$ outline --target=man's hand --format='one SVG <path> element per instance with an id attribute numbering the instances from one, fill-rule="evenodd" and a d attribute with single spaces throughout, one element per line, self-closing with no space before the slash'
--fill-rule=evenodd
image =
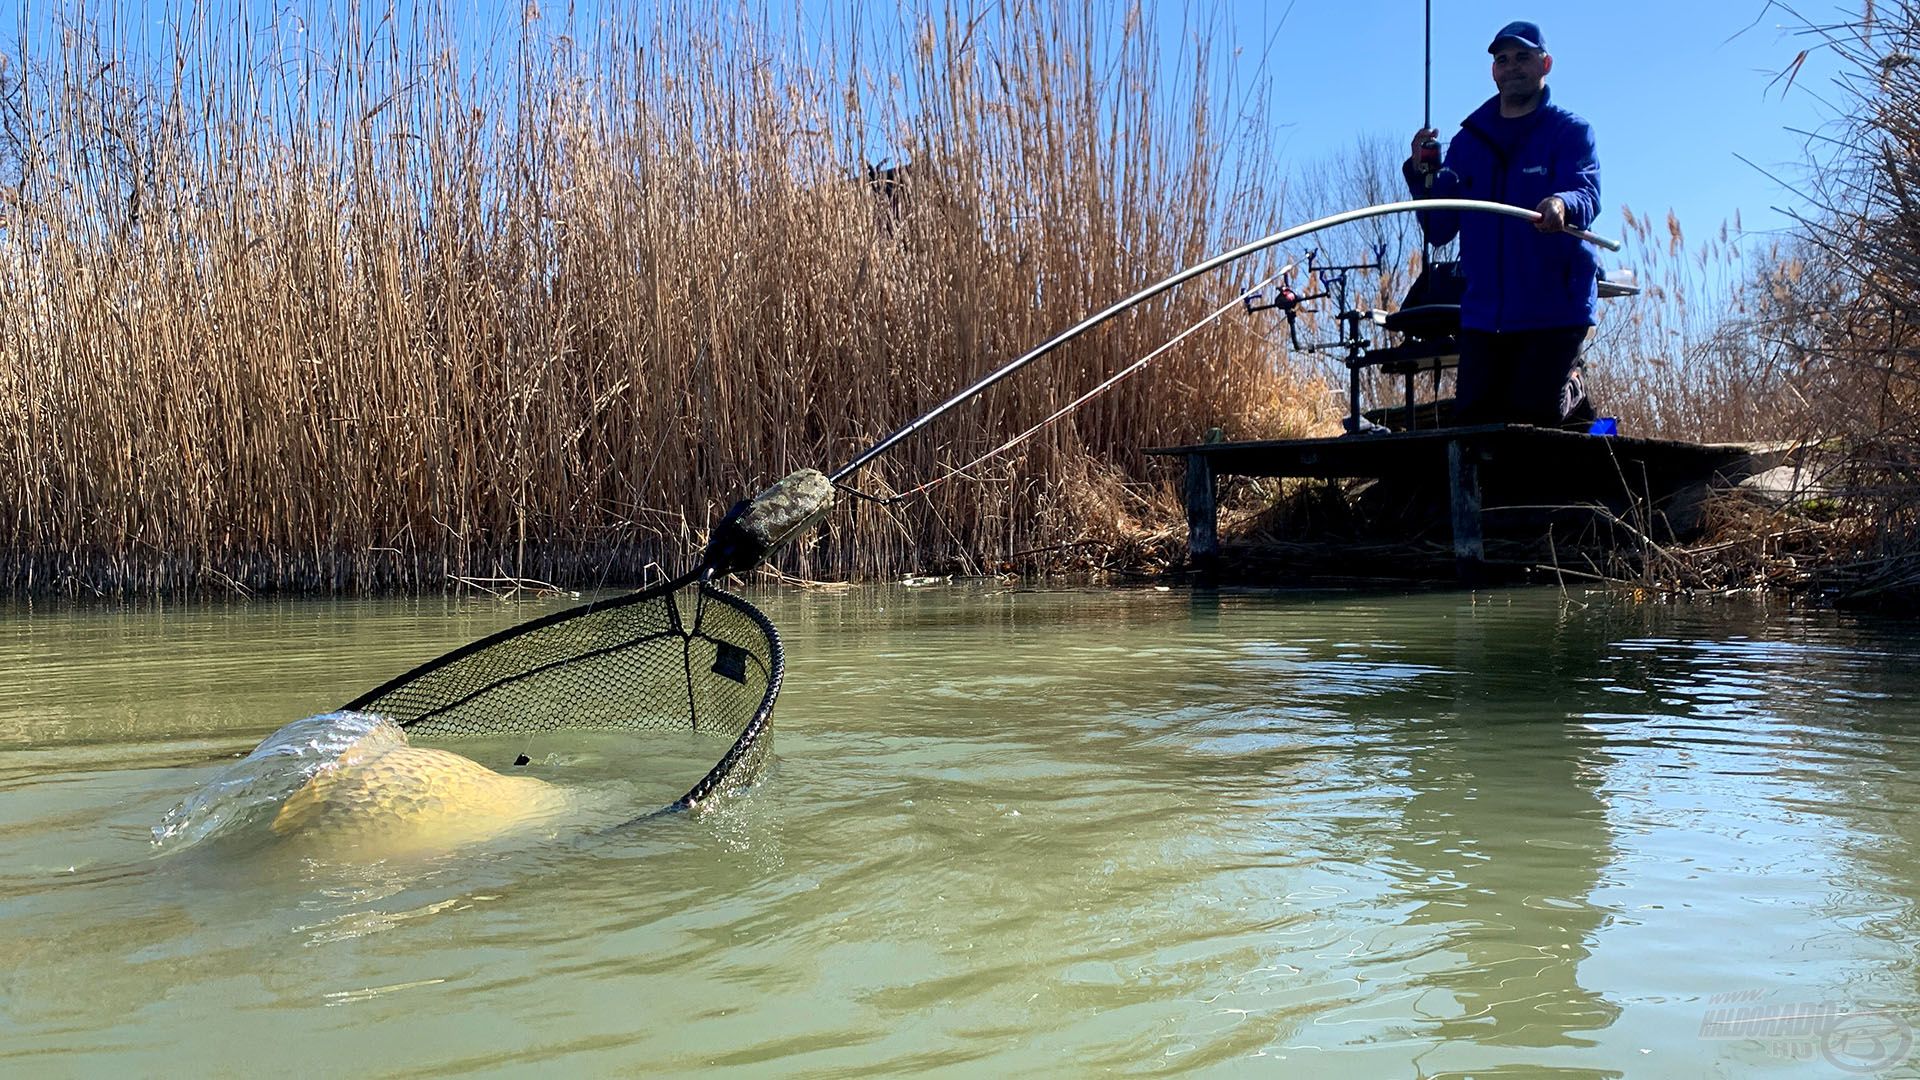
<path id="1" fill-rule="evenodd" d="M 1437 157 L 1438 141 L 1437 143 L 1438 130 L 1431 128 L 1422 128 L 1414 135 L 1412 142 L 1411 159 L 1418 164 L 1427 156 Z"/>
<path id="2" fill-rule="evenodd" d="M 1535 210 L 1542 216 L 1534 224 L 1535 228 L 1544 233 L 1562 232 L 1567 227 L 1566 216 L 1566 204 L 1559 196 L 1549 196 L 1540 202 Z"/>

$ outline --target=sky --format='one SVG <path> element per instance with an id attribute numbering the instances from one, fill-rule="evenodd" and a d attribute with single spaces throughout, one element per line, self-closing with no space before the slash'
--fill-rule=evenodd
<path id="1" fill-rule="evenodd" d="M 1493 93 L 1486 48 L 1497 28 L 1516 18 L 1540 23 L 1556 66 L 1549 80 L 1555 102 L 1585 117 L 1596 130 L 1602 165 L 1603 217 L 1617 235 L 1622 204 L 1661 217 L 1671 208 L 1692 234 L 1703 234 L 1738 215 L 1748 233 L 1784 229 L 1791 219 L 1774 208 L 1805 207 L 1805 200 L 1779 181 L 1800 182 L 1807 132 L 1821 129 L 1832 113 L 1819 99 L 1833 88 L 1818 54 L 1788 88 L 1774 79 L 1811 40 L 1788 30 L 1798 20 L 1764 0 L 1608 0 L 1604 3 L 1546 4 L 1536 0 L 1432 0 L 1433 121 L 1449 139 L 1460 120 Z M 1242 123 L 1272 127 L 1285 154 L 1304 163 L 1333 156 L 1367 133 L 1409 142 L 1423 115 L 1424 0 L 1140 0 L 1165 47 L 1204 27 L 1222 53 L 1234 56 L 1230 93 Z M 776 0 L 762 9 L 775 27 L 799 22 L 810 39 L 839 37 L 851 23 L 883 41 L 910 19 L 893 0 Z M 511 0 L 453 0 L 472 37 L 507 41 L 521 9 Z M 560 0 L 554 2 L 577 15 L 608 7 L 642 23 L 671 0 Z M 1804 15 L 1832 19 L 1844 10 L 1832 0 L 1798 0 Z M 1126 0 L 1091 0 L 1109 29 Z M 957 0 L 980 10 L 998 3 L 1059 3 L 1067 0 Z M 908 0 L 907 8 L 937 10 L 948 0 Z M 868 45 L 865 58 L 884 67 L 887 49 Z"/>
<path id="2" fill-rule="evenodd" d="M 1536 0 L 1432 0 L 1432 119 L 1445 140 L 1493 91 L 1487 47 L 1498 28 L 1516 18 L 1540 23 L 1556 65 L 1548 80 L 1555 102 L 1586 118 L 1595 130 L 1602 168 L 1603 209 L 1595 231 L 1618 238 L 1625 232 L 1621 207 L 1659 222 L 1672 210 L 1690 238 L 1702 238 L 1737 220 L 1746 239 L 1762 244 L 1792 227 L 1791 211 L 1814 209 L 1794 187 L 1805 183 L 1808 134 L 1831 129 L 1833 62 L 1817 50 L 1791 82 L 1777 78 L 1814 39 L 1796 30 L 1801 20 L 1764 0 L 1634 0 L 1548 5 Z M 1406 145 L 1423 119 L 1425 4 L 1418 0 L 1140 0 L 1165 49 L 1199 30 L 1212 38 L 1216 56 L 1231 56 L 1232 72 L 1215 76 L 1227 85 L 1233 120 L 1272 132 L 1288 166 L 1310 167 L 1350 149 L 1362 135 Z M 898 20 L 896 5 L 865 0 L 788 0 L 810 36 L 839 34 L 848 22 L 873 25 Z M 1832 0 L 1796 0 L 1808 18 L 1837 22 L 1847 11 Z M 1110 28 L 1124 0 L 1092 0 Z M 998 0 L 1004 3 L 1046 3 L 1060 0 Z"/>
<path id="3" fill-rule="evenodd" d="M 1805 207 L 1805 200 L 1761 170 L 1798 184 L 1806 137 L 1793 131 L 1818 130 L 1832 114 L 1819 99 L 1833 88 L 1817 54 L 1787 92 L 1769 84 L 1809 41 L 1784 29 L 1791 17 L 1761 0 L 1623 0 L 1575 5 L 1458 0 L 1433 0 L 1433 116 L 1446 140 L 1462 118 L 1493 93 L 1486 47 L 1499 27 L 1516 18 L 1539 22 L 1556 65 L 1548 80 L 1555 102 L 1586 118 L 1595 129 L 1602 168 L 1603 231 L 1618 235 L 1621 205 L 1660 216 L 1672 208 L 1691 235 L 1716 229 L 1738 210 L 1747 233 L 1784 228 L 1790 220 L 1772 207 Z M 1222 30 L 1239 50 L 1239 81 L 1252 85 L 1263 63 L 1287 90 L 1248 104 L 1248 120 L 1286 125 L 1283 145 L 1289 154 L 1318 157 L 1351 142 L 1355 132 L 1385 133 L 1407 143 L 1420 124 L 1423 102 L 1423 5 L 1420 0 L 1274 0 L 1224 5 Z M 1811 16 L 1831 16 L 1839 9 L 1821 0 L 1810 0 L 1801 10 Z M 1175 6 L 1154 9 L 1165 26 L 1186 17 Z"/>
<path id="4" fill-rule="evenodd" d="M 1486 47 L 1496 28 L 1516 17 L 1541 23 L 1556 66 L 1549 79 L 1555 102 L 1585 117 L 1596 130 L 1602 166 L 1603 211 L 1598 232 L 1619 235 L 1621 205 L 1659 217 L 1672 208 L 1691 235 L 1703 235 L 1739 214 L 1748 233 L 1783 229 L 1790 219 L 1774 207 L 1805 207 L 1806 201 L 1767 173 L 1798 182 L 1807 132 L 1820 129 L 1832 113 L 1818 98 L 1832 88 L 1817 55 L 1789 90 L 1770 83 L 1808 41 L 1781 28 L 1793 18 L 1762 0 L 1622 0 L 1574 5 L 1502 0 L 1433 0 L 1433 120 L 1448 139 L 1463 117 L 1492 93 Z M 1286 157 L 1306 165 L 1338 155 L 1365 134 L 1404 144 L 1422 121 L 1423 0 L 1141 0 L 1165 48 L 1200 26 L 1210 30 L 1217 53 L 1233 57 L 1229 92 L 1239 123 L 1269 128 Z M 899 4 L 877 0 L 779 0 L 765 9 L 775 25 L 797 19 L 814 37 L 848 25 L 900 24 Z M 482 53 L 512 46 L 524 0 L 447 0 L 446 6 L 467 45 Z M 545 17 L 594 19 L 610 10 L 643 25 L 674 0 L 554 0 Z M 259 26 L 324 0 L 207 0 L 208 10 L 248 11 Z M 368 25 L 409 14 L 438 0 L 363 0 Z M 135 2 L 130 20 L 163 37 L 172 3 L 150 8 Z M 1831 0 L 1801 0 L 1809 17 L 1832 17 L 1841 10 Z M 1091 0 L 1110 26 L 1125 0 Z M 1049 3 L 1061 0 L 961 0 L 982 9 L 997 3 Z M 914 0 L 913 7 L 939 7 L 945 0 Z M 39 4 L 32 10 L 44 16 L 61 5 Z"/>

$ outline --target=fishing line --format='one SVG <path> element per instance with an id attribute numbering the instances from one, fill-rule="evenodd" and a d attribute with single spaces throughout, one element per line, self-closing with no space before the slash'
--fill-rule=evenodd
<path id="1" fill-rule="evenodd" d="M 1091 328 L 1198 275 L 1300 236 L 1365 218 L 1424 209 L 1490 212 L 1536 222 L 1541 215 L 1521 208 L 1472 200 L 1410 200 L 1345 212 L 1272 234 L 1189 267 L 1097 313 L 1002 367 L 861 454 L 830 477 L 803 468 L 735 507 L 713 528 L 705 551 L 692 569 L 640 591 L 545 615 L 454 650 L 402 674 L 343 706 L 350 713 L 375 715 L 399 727 L 402 738 L 486 735 L 525 739 L 562 728 L 624 731 L 641 748 L 649 736 L 680 732 L 719 736 L 729 741 L 719 761 L 668 806 L 633 821 L 701 807 L 720 794 L 751 783 L 770 753 L 770 722 L 784 673 L 784 651 L 773 623 L 749 601 L 718 588 L 715 579 L 759 565 L 774 550 L 825 519 L 845 478 L 938 417 Z M 446 779 L 431 770 L 372 769 L 368 781 L 404 780 L 383 806 L 445 806 L 445 801 L 416 796 Z M 1041 424 L 1040 428 L 1134 373 L 1232 305 L 1228 306 L 1109 379 Z M 528 806 L 497 806 L 504 829 Z M 504 779 L 472 761 L 460 776 Z M 1617 251 L 1619 243 L 1569 229 L 1580 238 Z M 534 780 L 516 777 L 511 790 L 520 791 Z"/>
<path id="2" fill-rule="evenodd" d="M 843 482 L 850 476 L 939 417 L 1077 337 L 1125 311 L 1191 279 L 1287 241 L 1352 222 L 1399 213 L 1423 211 L 1450 211 L 1491 213 L 1536 223 L 1542 216 L 1534 210 L 1494 202 L 1466 199 L 1418 199 L 1375 205 L 1331 215 L 1254 240 L 1179 271 L 1090 316 L 983 377 L 943 403 L 873 445 L 826 478 L 835 488 L 867 501 L 884 502 L 889 498 L 862 492 Z M 1569 227 L 1563 232 L 1611 251 L 1619 251 L 1621 242 Z"/>
<path id="3" fill-rule="evenodd" d="M 963 465 L 952 468 L 945 474 L 918 486 L 889 496 L 877 496 L 844 488 L 864 500 L 884 505 L 893 505 L 925 492 L 999 455 L 1010 451 L 1048 426 L 1145 367 L 1178 344 L 1229 312 L 1241 307 L 1246 295 L 1255 292 L 1294 269 L 1293 263 L 1281 270 L 1258 281 L 1239 297 L 1216 309 L 1147 354 L 1017 436 Z"/>

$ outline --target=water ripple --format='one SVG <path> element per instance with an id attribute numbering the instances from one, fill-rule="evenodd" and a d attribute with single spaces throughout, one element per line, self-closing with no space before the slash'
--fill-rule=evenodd
<path id="1" fill-rule="evenodd" d="M 120 1073 L 160 1059 L 182 1071 L 245 1072 L 247 1045 L 352 1070 L 402 1075 L 485 1069 L 692 1073 L 726 1065 L 779 1074 L 1154 1072 L 1417 1074 L 1711 1075 L 1799 1065 L 1699 1035 L 1714 998 L 1920 1004 L 1920 727 L 1912 710 L 1920 642 L 1894 630 L 1764 606 L 1640 605 L 1594 597 L 1576 609 L 1549 592 L 1352 597 L 1324 594 L 1034 594 L 959 590 L 764 598 L 787 639 L 791 666 L 776 722 L 777 768 L 732 804 L 634 831 L 384 873 L 265 861 L 145 861 L 141 830 L 253 733 L 339 694 L 343 653 L 299 632 L 279 652 L 278 691 L 256 681 L 227 703 L 208 687 L 246 676 L 250 633 L 298 624 L 277 609 L 249 628 L 204 613 L 188 625 L 229 644 L 180 659 L 177 623 L 131 650 L 149 681 L 81 691 L 90 651 L 141 638 L 140 622 L 39 623 L 10 647 L 65 689 L 49 725 L 0 699 L 0 728 L 35 744 L 0 771 L 0 921 L 17 948 L 4 998 L 11 1061 Z M 374 608 L 362 613 L 369 648 L 434 622 L 433 612 Z"/>

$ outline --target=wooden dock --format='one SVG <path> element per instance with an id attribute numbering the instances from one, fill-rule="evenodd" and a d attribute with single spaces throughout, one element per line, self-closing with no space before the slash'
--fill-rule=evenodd
<path id="1" fill-rule="evenodd" d="M 1374 478 L 1430 491 L 1437 503 L 1444 492 L 1453 558 L 1462 576 L 1475 576 L 1486 560 L 1486 516 L 1490 511 L 1587 509 L 1609 513 L 1619 522 L 1636 518 L 1668 540 L 1697 528 L 1704 495 L 1715 486 L 1728 486 L 1778 463 L 1788 450 L 1784 445 L 1706 444 L 1589 434 L 1514 424 L 1489 425 L 1329 438 L 1213 443 L 1148 449 L 1150 455 L 1185 457 L 1189 561 L 1201 568 L 1215 563 L 1221 554 L 1216 500 L 1219 477 Z"/>

